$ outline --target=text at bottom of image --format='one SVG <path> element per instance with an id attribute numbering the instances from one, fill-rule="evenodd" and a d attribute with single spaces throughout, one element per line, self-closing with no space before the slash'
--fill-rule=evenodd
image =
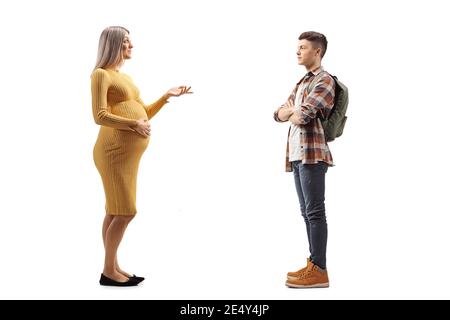
<path id="1" fill-rule="evenodd" d="M 232 305 L 224 304 L 221 308 L 212 306 L 204 306 L 192 305 L 188 304 L 180 308 L 180 315 L 201 315 L 206 316 L 209 318 L 215 314 L 232 315 L 251 315 L 260 317 L 265 315 L 269 310 L 269 305 L 246 305 L 230 304 Z"/>

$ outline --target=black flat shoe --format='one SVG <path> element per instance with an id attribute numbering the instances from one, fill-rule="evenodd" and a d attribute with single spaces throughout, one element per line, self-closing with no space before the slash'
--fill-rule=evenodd
<path id="1" fill-rule="evenodd" d="M 140 277 L 133 274 L 133 276 L 129 279 L 132 279 L 138 283 L 139 283 L 145 280 L 145 279 L 144 277 Z"/>
<path id="2" fill-rule="evenodd" d="M 129 278 L 128 281 L 124 282 L 119 282 L 109 278 L 102 274 L 101 273 L 101 277 L 99 281 L 100 285 L 105 286 L 115 286 L 122 287 L 137 286 L 139 282 L 132 278 Z"/>

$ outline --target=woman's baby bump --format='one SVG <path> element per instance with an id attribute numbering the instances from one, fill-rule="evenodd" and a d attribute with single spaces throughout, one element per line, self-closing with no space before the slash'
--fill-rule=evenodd
<path id="1" fill-rule="evenodd" d="M 118 116 L 124 117 L 129 119 L 133 119 L 137 120 L 142 119 L 148 119 L 146 112 L 144 108 L 140 103 L 135 100 L 128 100 L 118 103 L 114 104 L 111 108 L 111 113 Z"/>

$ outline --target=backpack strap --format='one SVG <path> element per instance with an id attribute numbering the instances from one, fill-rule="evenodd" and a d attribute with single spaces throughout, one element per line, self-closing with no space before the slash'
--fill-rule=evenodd
<path id="1" fill-rule="evenodd" d="M 324 72 L 327 72 L 323 70 L 322 71 L 318 73 L 318 74 L 314 76 L 314 78 L 308 86 L 307 89 L 308 95 L 312 90 L 317 84 L 319 80 L 318 75 L 319 75 Z"/>
<path id="2" fill-rule="evenodd" d="M 318 74 L 314 76 L 313 80 L 311 81 L 307 87 L 307 91 L 308 95 L 310 94 L 312 90 L 317 84 L 319 80 L 319 78 L 318 76 L 322 73 L 327 71 L 323 70 L 322 71 L 318 73 Z M 321 120 L 325 120 L 321 112 L 318 113 L 318 118 Z"/>

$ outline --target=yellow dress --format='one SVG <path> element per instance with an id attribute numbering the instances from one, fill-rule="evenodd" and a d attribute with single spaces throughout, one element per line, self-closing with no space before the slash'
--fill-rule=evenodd
<path id="1" fill-rule="evenodd" d="M 144 119 L 150 120 L 167 102 L 167 98 L 162 97 L 152 105 L 145 105 L 140 98 L 138 89 L 127 75 L 113 70 L 97 68 L 91 75 L 92 109 L 95 122 L 101 126 L 93 152 L 95 164 L 100 174 L 103 184 L 106 200 L 106 213 L 112 215 L 136 215 L 136 186 L 139 163 L 142 155 L 149 143 L 149 138 L 144 137 L 130 128 L 135 124 L 135 120 Z"/>

